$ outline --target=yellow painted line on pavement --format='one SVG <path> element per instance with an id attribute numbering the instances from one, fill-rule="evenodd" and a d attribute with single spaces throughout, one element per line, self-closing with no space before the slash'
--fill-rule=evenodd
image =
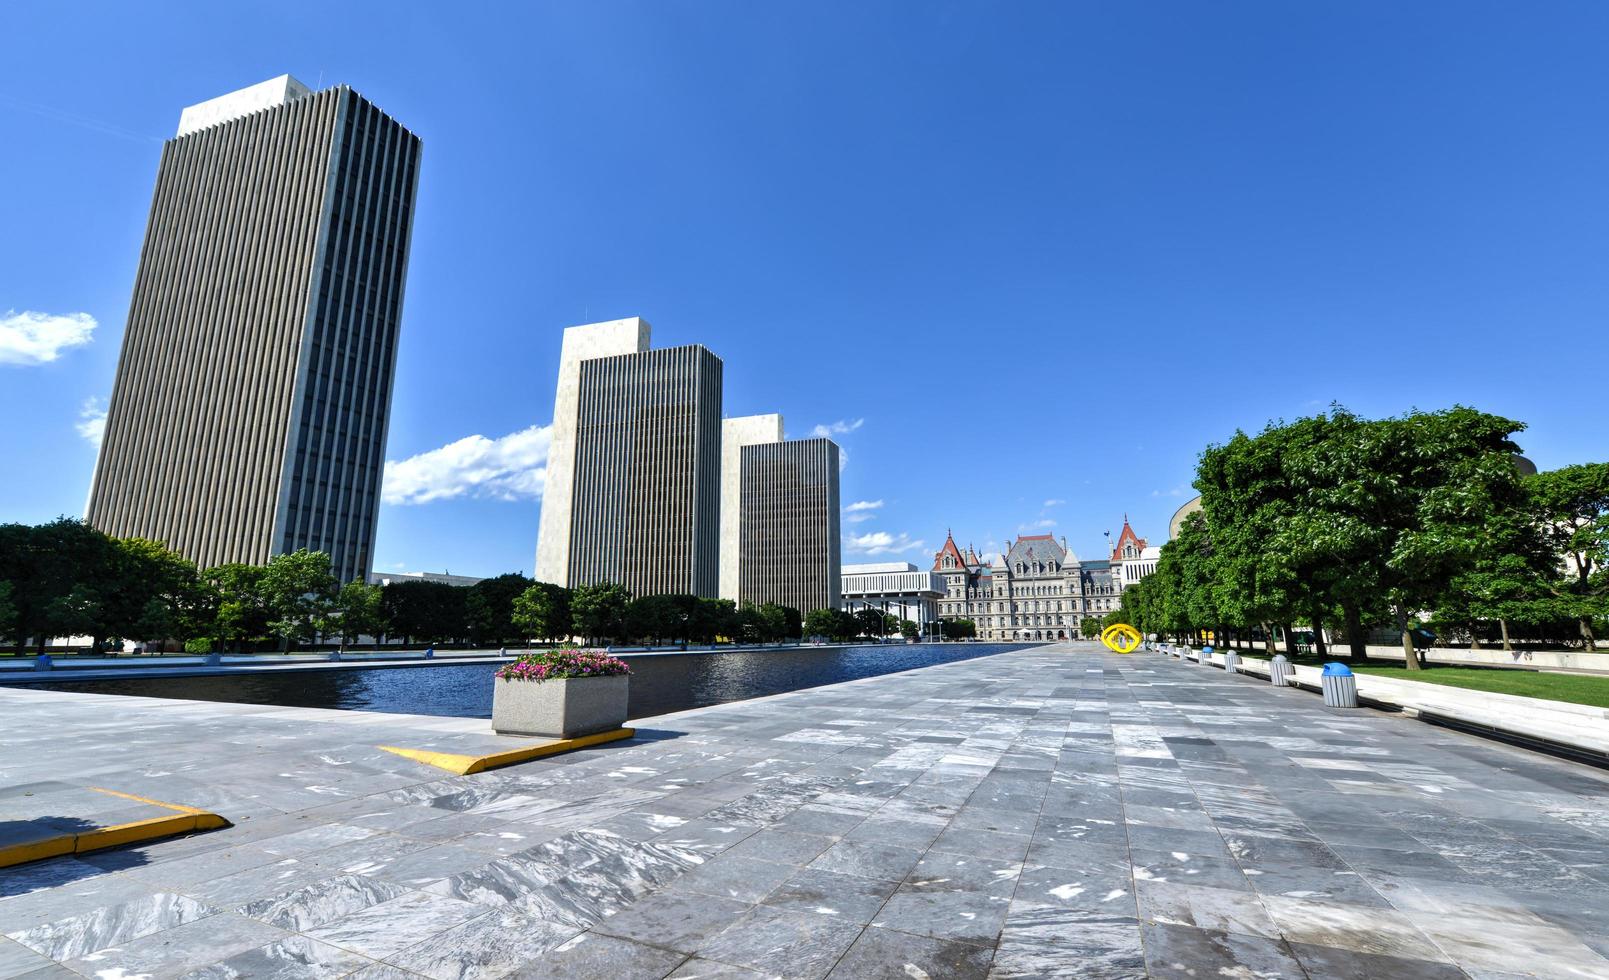
<path id="1" fill-rule="evenodd" d="M 0 847 L 0 867 L 6 867 L 63 855 L 88 852 L 193 832 L 228 827 L 230 822 L 218 814 L 203 809 L 170 803 L 99 787 L 84 787 L 93 791 L 170 810 L 172 814 L 77 832 L 62 832 L 31 841 Z"/>
<path id="2" fill-rule="evenodd" d="M 621 728 L 571 739 L 559 739 L 496 753 L 478 756 L 381 745 L 379 749 L 460 775 L 467 775 L 595 745 L 632 737 L 636 731 L 631 728 Z"/>

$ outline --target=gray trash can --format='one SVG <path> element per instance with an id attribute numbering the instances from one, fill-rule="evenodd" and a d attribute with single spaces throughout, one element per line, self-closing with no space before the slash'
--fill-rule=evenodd
<path id="1" fill-rule="evenodd" d="M 1322 672 L 1321 685 L 1325 704 L 1330 707 L 1355 708 L 1359 706 L 1357 690 L 1356 677 L 1347 665 L 1337 662 L 1326 663 Z"/>
<path id="2" fill-rule="evenodd" d="M 1270 681 L 1276 686 L 1289 686 L 1291 680 L 1294 675 L 1294 669 L 1283 654 L 1276 654 L 1270 662 Z"/>
<path id="3" fill-rule="evenodd" d="M 1211 659 L 1215 648 L 1209 645 L 1203 647 L 1197 656 L 1197 662 L 1202 665 L 1210 666 L 1212 661 Z"/>
<path id="4" fill-rule="evenodd" d="M 1232 674 L 1238 672 L 1238 665 L 1239 657 L 1237 652 L 1233 650 L 1229 650 L 1224 653 L 1224 662 L 1223 666 L 1226 672 Z"/>

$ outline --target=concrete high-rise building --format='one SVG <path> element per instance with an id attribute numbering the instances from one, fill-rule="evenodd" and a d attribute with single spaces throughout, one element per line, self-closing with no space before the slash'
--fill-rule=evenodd
<path id="1" fill-rule="evenodd" d="M 722 362 L 701 345 L 648 350 L 648 324 L 633 319 L 571 328 L 565 334 L 537 557 L 537 578 L 569 587 L 616 581 L 638 595 L 688 593 L 712 598 L 718 590 Z"/>
<path id="2" fill-rule="evenodd" d="M 228 562 L 256 563 L 302 548 L 326 551 L 341 580 L 362 579 L 369 570 L 382 477 L 391 391 L 420 160 L 420 139 L 345 85 L 315 93 L 287 75 L 184 109 L 177 136 L 164 145 L 88 511 L 89 523 L 112 535 L 155 538 L 207 567 Z"/>
<path id="3" fill-rule="evenodd" d="M 639 317 L 568 327 L 563 334 L 540 522 L 535 568 L 535 579 L 567 587 L 571 585 L 570 563 L 581 362 L 602 357 L 645 352 L 649 349 L 651 330 L 649 323 Z"/>
<path id="4" fill-rule="evenodd" d="M 840 455 L 838 446 L 829 439 L 814 439 L 746 445 L 741 448 L 741 498 L 738 600 L 758 604 L 774 602 L 806 614 L 817 609 L 838 609 L 841 596 L 839 492 Z"/>
<path id="5" fill-rule="evenodd" d="M 741 539 L 743 448 L 749 445 L 781 442 L 784 438 L 783 418 L 779 413 L 724 419 L 722 425 L 720 565 L 719 576 L 719 597 L 735 601 L 740 599 Z"/>

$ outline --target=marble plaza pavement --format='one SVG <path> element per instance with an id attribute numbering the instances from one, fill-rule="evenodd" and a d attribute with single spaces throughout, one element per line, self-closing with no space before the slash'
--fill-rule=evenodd
<path id="1" fill-rule="evenodd" d="M 562 977 L 566 978 L 931 977 L 1609 977 L 1609 774 L 1379 712 L 1327 710 L 1316 696 L 1152 655 L 1114 656 L 1088 644 L 1061 644 L 645 720 L 640 739 L 480 775 L 454 778 L 374 748 L 378 744 L 453 746 L 473 737 L 464 721 L 0 689 L 0 821 L 61 786 L 95 785 L 218 810 L 236 826 L 183 839 L 0 870 L 0 977 Z"/>

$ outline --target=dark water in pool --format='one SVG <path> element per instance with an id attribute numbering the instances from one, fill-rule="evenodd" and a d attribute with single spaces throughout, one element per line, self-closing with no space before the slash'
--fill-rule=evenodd
<path id="1" fill-rule="evenodd" d="M 1020 644 L 959 643 L 833 647 L 624 657 L 632 667 L 629 714 L 635 718 L 763 696 L 1020 649 Z M 446 666 L 299 671 L 222 676 L 142 678 L 38 684 L 29 686 L 62 691 L 467 717 L 490 717 L 495 664 L 467 664 Z"/>

